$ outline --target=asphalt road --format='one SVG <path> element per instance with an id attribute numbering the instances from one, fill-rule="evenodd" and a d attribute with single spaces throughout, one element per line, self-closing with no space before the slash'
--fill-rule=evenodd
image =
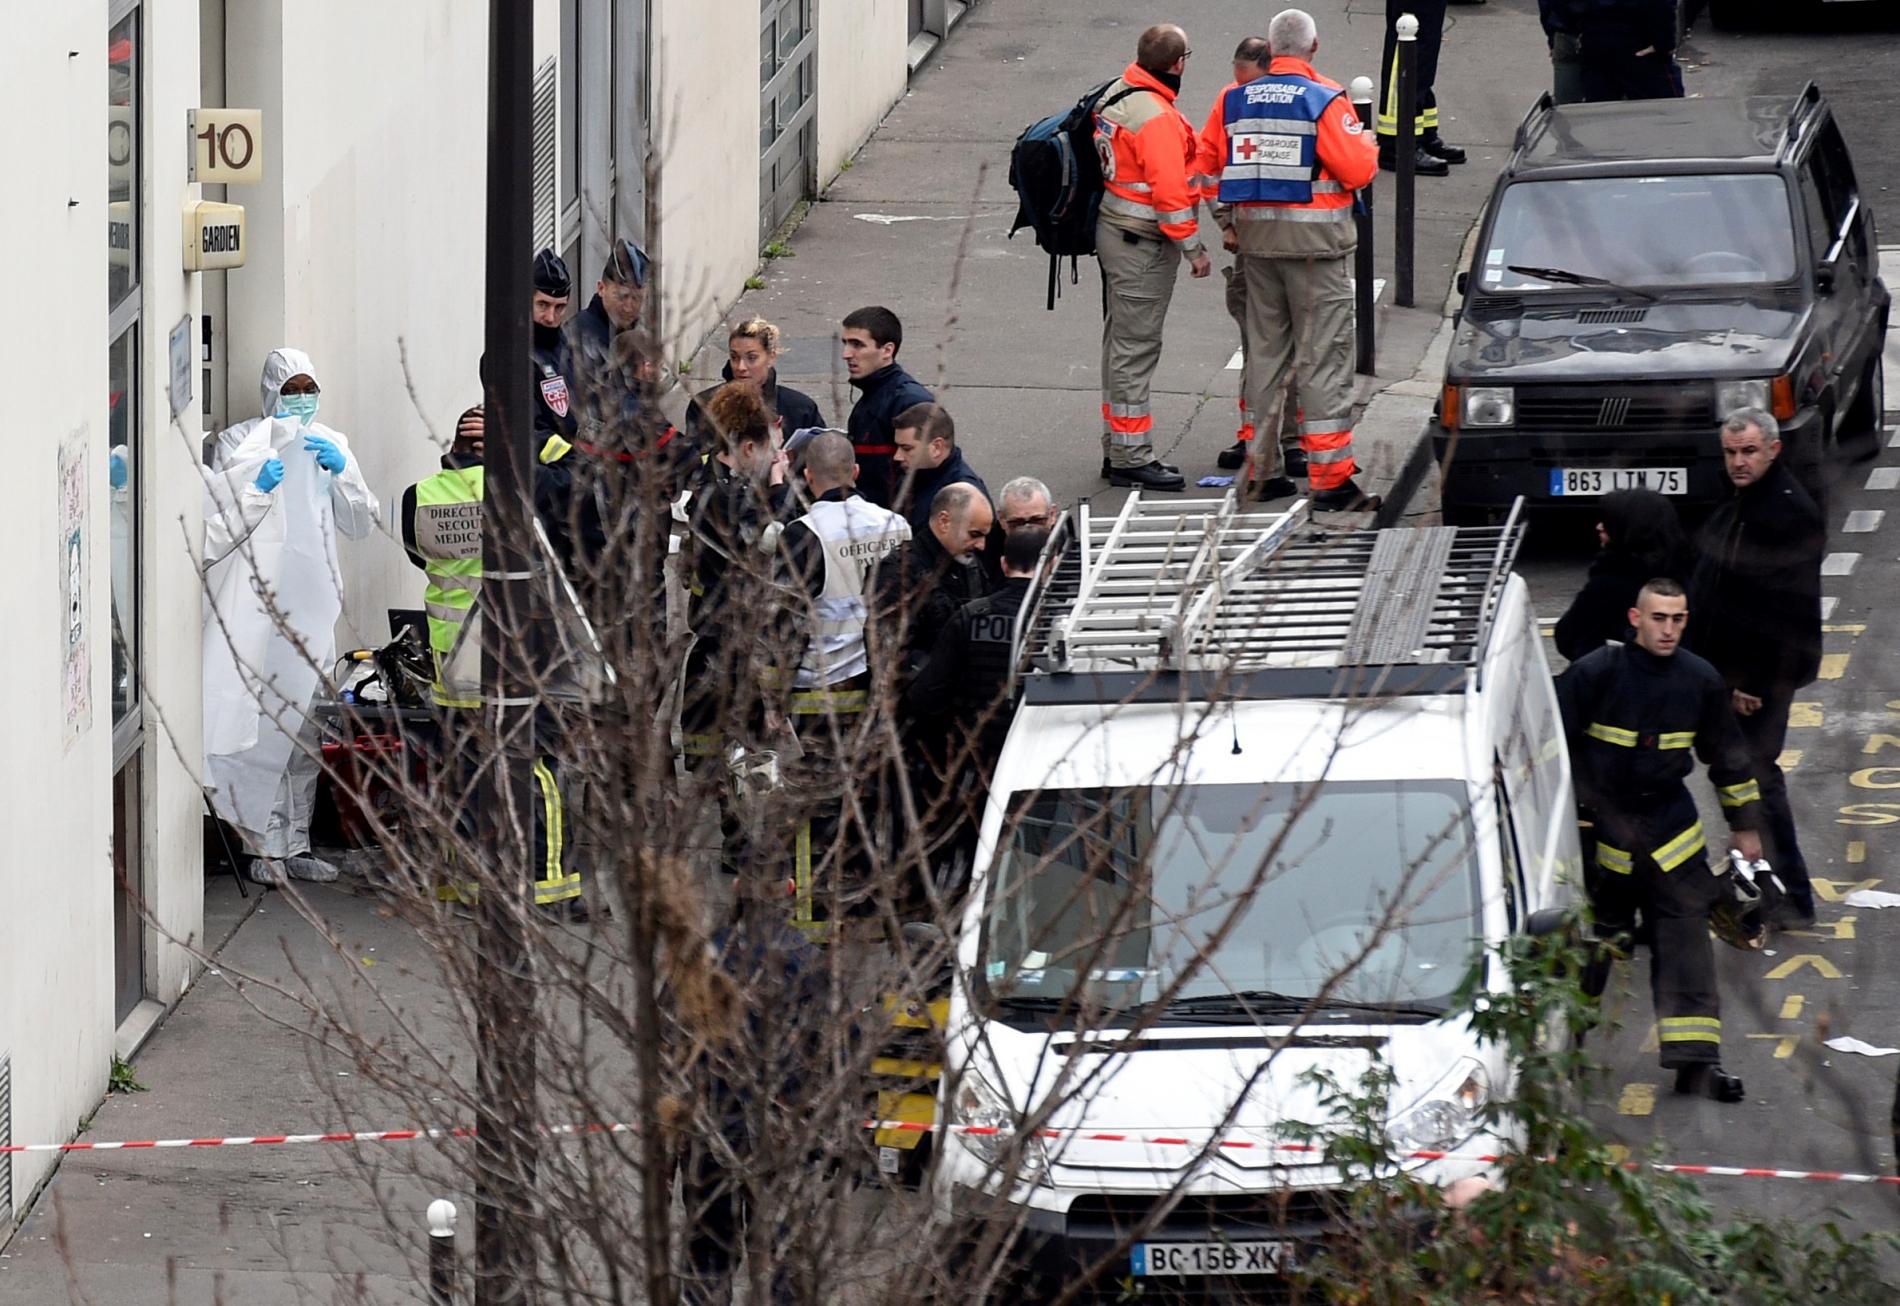
<path id="1" fill-rule="evenodd" d="M 1900 561 L 1884 519 L 1899 516 L 1900 456 L 1888 429 L 1870 459 L 1834 467 L 1829 495 L 1830 559 L 1825 580 L 1828 661 L 1821 680 L 1804 691 L 1785 759 L 1802 841 L 1823 901 L 1816 930 L 1775 937 L 1766 953 L 1749 955 L 1717 946 L 1724 1004 L 1724 1062 L 1747 1082 L 1748 1100 L 1734 1107 L 1675 1097 L 1657 1065 L 1645 960 L 1623 968 L 1606 1004 L 1613 1026 L 1592 1045 L 1610 1071 L 1592 1103 L 1593 1115 L 1636 1153 L 1654 1148 L 1671 1161 L 1813 1171 L 1896 1172 L 1889 1118 L 1900 1055 L 1877 1057 L 1827 1050 L 1824 1040 L 1848 1034 L 1882 1049 L 1900 1047 L 1900 913 L 1850 907 L 1839 901 L 1856 888 L 1900 890 L 1900 784 L 1900 747 L 1900 618 L 1887 603 Z M 1891 73 L 1900 63 L 1900 19 L 1892 5 L 1832 7 L 1801 31 L 1695 31 L 1683 50 L 1691 94 L 1785 94 L 1814 79 L 1829 97 L 1853 152 L 1862 192 L 1886 220 L 1884 242 L 1900 234 L 1900 98 Z M 1702 1190 L 1722 1210 L 1792 1219 L 1809 1228 L 1837 1219 L 1846 1233 L 1900 1229 L 1900 1190 L 1826 1182 L 1710 1178 Z M 1587 518 L 1539 524 L 1522 564 L 1543 614 L 1554 619 L 1580 583 L 1594 543 Z M 1889 285 L 1900 283 L 1900 255 L 1889 249 L 1882 258 Z M 1889 337 L 1889 376 L 1900 377 L 1895 346 Z"/>

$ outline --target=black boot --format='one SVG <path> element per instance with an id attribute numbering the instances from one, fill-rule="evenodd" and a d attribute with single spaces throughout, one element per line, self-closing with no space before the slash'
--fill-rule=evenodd
<path id="1" fill-rule="evenodd" d="M 1250 482 L 1246 488 L 1246 500 L 1257 503 L 1267 503 L 1277 500 L 1297 497 L 1299 490 L 1297 483 L 1287 476 L 1277 476 L 1262 480 Z"/>
<path id="2" fill-rule="evenodd" d="M 1102 479 L 1112 481 L 1113 469 L 1108 458 L 1104 457 L 1101 464 L 1100 475 Z M 1150 465 L 1159 468 L 1176 475 L 1180 475 L 1180 468 L 1176 465 L 1158 461 Z M 1221 466 L 1227 466 L 1223 462 Z"/>
<path id="3" fill-rule="evenodd" d="M 1677 1068 L 1674 1092 L 1686 1095 L 1704 1095 L 1713 1100 L 1726 1103 L 1738 1103 L 1744 1100 L 1745 1094 L 1743 1082 L 1740 1078 L 1726 1071 L 1718 1063 L 1704 1063 Z"/>
<path id="4" fill-rule="evenodd" d="M 1286 474 L 1292 477 L 1306 477 L 1308 473 L 1308 460 L 1304 449 L 1297 445 L 1283 446 L 1283 461 Z"/>
<path id="5" fill-rule="evenodd" d="M 1422 176 L 1443 177 L 1449 175 L 1450 165 L 1447 161 L 1427 153 L 1422 144 L 1416 147 L 1415 158 L 1415 174 Z M 1391 142 L 1393 138 L 1382 136 L 1379 147 L 1379 167 L 1386 171 L 1397 171 L 1396 148 Z"/>
<path id="6" fill-rule="evenodd" d="M 1232 470 L 1244 467 L 1250 442 L 1238 439 L 1231 447 L 1220 452 L 1217 457 L 1217 466 L 1223 469 Z"/>
<path id="7" fill-rule="evenodd" d="M 1311 493 L 1309 497 L 1310 506 L 1315 510 L 1328 511 L 1370 511 L 1378 509 L 1382 504 L 1380 496 L 1367 494 L 1358 487 L 1355 481 L 1349 478 L 1345 483 L 1331 490 Z"/>
<path id="8" fill-rule="evenodd" d="M 1467 155 L 1464 149 L 1446 143 L 1438 132 L 1432 132 L 1421 139 L 1419 145 L 1422 152 L 1451 165 L 1460 165 L 1467 162 Z"/>
<path id="9" fill-rule="evenodd" d="M 1111 485 L 1156 491 L 1177 492 L 1185 490 L 1185 480 L 1179 471 L 1157 462 L 1131 468 L 1110 468 L 1109 480 Z"/>

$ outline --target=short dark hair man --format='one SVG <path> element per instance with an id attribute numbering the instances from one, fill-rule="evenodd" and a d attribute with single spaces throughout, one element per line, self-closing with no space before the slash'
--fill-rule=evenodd
<path id="1" fill-rule="evenodd" d="M 922 532 L 928 524 L 931 505 L 942 488 L 959 483 L 972 485 L 987 498 L 987 487 L 981 477 L 969 466 L 956 442 L 955 426 L 949 413 L 936 403 L 914 405 L 893 418 L 894 449 L 893 464 L 900 479 L 897 493 L 898 505 L 910 522 L 914 534 Z"/>
<path id="2" fill-rule="evenodd" d="M 994 521 L 994 512 L 986 493 L 967 482 L 945 486 L 931 500 L 924 529 L 913 534 L 901 567 L 887 577 L 884 608 L 898 616 L 903 633 L 902 646 L 906 663 L 913 665 L 927 655 L 959 605 L 989 592 L 996 582 L 982 564 Z"/>
<path id="3" fill-rule="evenodd" d="M 1581 811 L 1594 819 L 1596 869 L 1590 886 L 1599 937 L 1609 941 L 1631 933 L 1639 908 L 1653 929 L 1651 982 L 1661 1065 L 1676 1070 L 1676 1091 L 1741 1101 L 1744 1085 L 1720 1066 L 1719 992 L 1709 933 L 1709 915 L 1731 888 L 1726 866 L 1712 874 L 1696 803 L 1684 783 L 1698 758 L 1706 765 L 1731 832 L 1730 845 L 1751 860 L 1760 856 L 1761 795 L 1720 674 L 1704 660 L 1680 647 L 1690 610 L 1681 585 L 1659 578 L 1643 586 L 1628 616 L 1635 633 L 1630 644 L 1605 645 L 1565 669 L 1556 686 Z"/>
<path id="4" fill-rule="evenodd" d="M 569 321 L 566 331 L 574 362 L 572 401 L 578 409 L 578 433 L 585 440 L 600 442 L 602 428 L 619 422 L 630 426 L 639 413 L 641 384 L 637 364 L 638 353 L 619 339 L 639 326 L 652 266 L 647 254 L 631 239 L 615 239 L 591 302 Z"/>
<path id="5" fill-rule="evenodd" d="M 1806 927 L 1815 919 L 1809 871 L 1801 851 L 1778 757 L 1785 744 L 1794 693 L 1817 678 L 1821 661 L 1820 568 L 1826 541 L 1825 522 L 1816 504 L 1779 457 L 1782 448 L 1777 420 L 1762 410 L 1744 408 L 1729 415 L 1719 436 L 1734 495 L 1710 515 L 1699 535 L 1691 585 L 1698 617 L 1692 646 L 1723 675 L 1761 786 L 1768 857 L 1787 893 L 1787 902 L 1773 910 L 1773 923 Z"/>
<path id="6" fill-rule="evenodd" d="M 895 361 L 903 342 L 903 327 L 896 314 L 883 306 L 866 306 L 846 315 L 841 325 L 841 348 L 850 383 L 860 394 L 847 420 L 847 434 L 857 455 L 859 493 L 868 501 L 882 507 L 894 507 L 895 488 L 892 461 L 895 445 L 893 423 L 897 414 L 916 405 L 933 402 L 934 396 Z"/>

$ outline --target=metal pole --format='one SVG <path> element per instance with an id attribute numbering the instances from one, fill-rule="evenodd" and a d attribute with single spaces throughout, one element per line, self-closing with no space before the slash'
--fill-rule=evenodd
<path id="1" fill-rule="evenodd" d="M 478 902 L 476 1219 L 474 1300 L 477 1306 L 522 1306 L 538 1276 L 534 1222 L 536 1041 L 532 1018 L 532 960 L 525 943 L 524 920 L 530 899 L 524 831 L 531 818 L 533 695 L 522 661 L 533 601 L 527 552 L 532 418 L 529 369 L 532 242 L 531 196 L 533 0 L 490 0 L 484 359 L 485 420 L 483 563 L 482 717 L 492 742 L 483 774 L 480 836 L 496 869 Z"/>
<path id="2" fill-rule="evenodd" d="M 1374 375 L 1376 354 L 1374 276 L 1375 232 L 1373 217 L 1373 186 L 1369 184 L 1358 193 L 1354 218 L 1357 230 L 1354 271 L 1355 289 L 1355 321 L 1356 371 L 1363 375 Z M 1349 93 L 1363 128 L 1369 133 L 1374 129 L 1374 85 L 1369 77 L 1361 76 L 1351 82 Z"/>
<path id="3" fill-rule="evenodd" d="M 426 1209 L 429 1228 L 429 1278 L 430 1306 L 454 1306 L 457 1207 L 446 1199 L 437 1199 Z"/>
<path id="4" fill-rule="evenodd" d="M 1417 144 L 1416 121 L 1416 73 L 1418 18 L 1408 13 L 1400 16 L 1395 25 L 1398 72 L 1397 77 L 1395 159 L 1397 178 L 1395 209 L 1394 302 L 1403 307 L 1414 307 L 1414 247 L 1415 175 Z"/>

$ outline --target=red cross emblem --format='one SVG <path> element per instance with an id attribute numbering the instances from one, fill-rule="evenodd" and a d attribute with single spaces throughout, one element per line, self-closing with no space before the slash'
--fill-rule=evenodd
<path id="1" fill-rule="evenodd" d="M 1236 152 L 1243 160 L 1250 161 L 1258 153 L 1258 149 L 1251 138 L 1241 140 L 1236 148 Z"/>

